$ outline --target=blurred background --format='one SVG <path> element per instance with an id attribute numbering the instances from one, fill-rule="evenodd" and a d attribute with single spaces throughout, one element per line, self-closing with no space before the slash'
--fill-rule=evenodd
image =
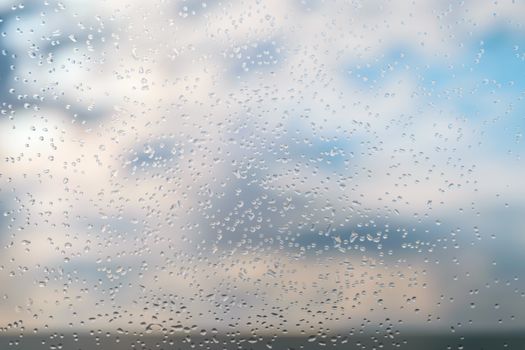
<path id="1" fill-rule="evenodd" d="M 523 134 L 525 123 L 525 3 L 518 1 L 473 1 L 171 0 L 137 1 L 131 0 L 9 1 L 0 1 L 0 343 L 4 349 L 179 348 L 317 348 L 321 346 L 363 349 L 397 348 L 474 349 L 525 349 L 525 174 Z"/>

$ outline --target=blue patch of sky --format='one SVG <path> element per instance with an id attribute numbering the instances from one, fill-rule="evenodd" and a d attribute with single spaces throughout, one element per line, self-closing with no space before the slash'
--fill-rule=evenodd
<path id="1" fill-rule="evenodd" d="M 295 2 L 298 8 L 306 12 L 311 12 L 316 10 L 322 5 L 322 1 L 320 0 L 295 0 Z"/>
<path id="2" fill-rule="evenodd" d="M 366 252 L 370 254 L 378 253 L 400 255 L 416 254 L 420 252 L 442 254 L 450 244 L 447 239 L 453 227 L 453 221 L 436 226 L 431 220 L 419 222 L 411 222 L 402 219 L 398 220 L 392 218 L 388 219 L 363 220 L 350 224 L 346 224 L 342 227 L 330 224 L 326 226 L 312 225 L 311 229 L 302 231 L 300 233 L 282 238 L 288 248 L 290 243 L 297 248 L 312 252 L 321 250 L 328 254 L 347 254 L 351 255 L 356 251 Z"/>
<path id="3" fill-rule="evenodd" d="M 268 148 L 264 145 L 268 142 L 263 137 L 264 142 L 258 145 L 268 163 L 278 163 L 274 166 L 280 167 L 284 165 L 291 166 L 307 167 L 311 169 L 315 168 L 319 170 L 332 172 L 337 171 L 344 173 L 345 169 L 355 166 L 357 158 L 366 151 L 368 146 L 364 141 L 365 137 L 355 131 L 365 129 L 358 120 L 354 120 L 355 129 L 352 133 L 340 126 L 324 129 L 319 127 L 323 123 L 317 124 L 308 116 L 312 113 L 310 108 L 305 108 L 305 112 L 299 116 L 299 112 L 293 112 L 290 117 L 286 119 L 286 124 L 276 127 L 276 132 L 272 134 L 272 147 Z M 252 133 L 251 129 L 242 128 L 240 132 L 245 133 L 247 138 Z M 235 138 L 240 135 L 236 132 Z"/>
<path id="4" fill-rule="evenodd" d="M 129 167 L 134 170 L 153 168 L 160 168 L 168 166 L 173 161 L 177 154 L 177 150 L 174 146 L 173 142 L 167 141 L 159 141 L 157 142 L 150 142 L 136 148 L 129 158 Z"/>
<path id="5" fill-rule="evenodd" d="M 344 168 L 345 162 L 353 158 L 353 153 L 349 152 L 352 145 L 352 143 L 342 139 L 336 140 L 322 140 L 318 138 L 312 137 L 306 142 L 291 143 L 288 148 L 287 152 L 291 161 L 302 161 L 307 162 L 312 165 L 319 165 L 322 169 L 333 170 Z"/>
<path id="6" fill-rule="evenodd" d="M 177 5 L 177 10 L 180 17 L 189 19 L 198 18 L 204 14 L 211 8 L 215 6 L 219 2 L 216 0 L 181 0 Z"/>
<path id="7" fill-rule="evenodd" d="M 0 93 L 2 97 L 0 103 L 13 102 L 17 102 L 8 92 L 8 83 L 12 81 L 13 71 L 15 63 L 15 57 L 14 52 L 9 51 L 9 42 L 11 38 L 7 36 L 6 29 L 11 21 L 22 14 L 30 12 L 30 8 L 25 8 L 14 10 L 8 8 L 0 13 Z"/>
<path id="8" fill-rule="evenodd" d="M 44 101 L 36 100 L 29 94 L 25 93 L 26 86 L 22 79 L 15 79 L 15 70 L 20 70 L 20 65 L 24 65 L 22 59 L 27 59 L 28 51 L 21 51 L 15 44 L 13 33 L 19 20 L 33 21 L 39 17 L 39 12 L 44 5 L 34 2 L 25 6 L 20 5 L 0 12 L 0 105 L 8 105 L 16 109 L 36 103 L 40 106 L 45 105 L 66 110 L 76 119 L 82 122 L 97 121 L 107 114 L 107 106 L 96 105 L 89 107 L 73 101 L 60 101 L 50 98 Z M 66 32 L 74 31 L 73 36 L 75 40 L 67 37 L 57 37 L 53 42 L 41 40 L 37 45 L 27 45 L 31 55 L 30 68 L 35 71 L 43 69 L 38 62 L 51 53 L 56 56 L 58 52 L 73 46 L 84 45 L 88 37 L 92 47 L 98 48 L 102 45 L 101 40 L 106 33 L 99 28 L 95 30 L 90 29 L 89 33 L 82 33 L 74 28 L 68 28 Z M 9 92 L 13 88 L 16 94 Z"/>
<path id="9" fill-rule="evenodd" d="M 365 137 L 357 132 L 349 133 L 343 130 L 343 126 L 334 128 L 339 131 L 334 135 L 332 128 L 325 130 L 321 130 L 313 125 L 310 118 L 303 119 L 298 117 L 288 119 L 285 138 L 287 146 L 286 150 L 280 152 L 280 160 L 284 162 L 305 162 L 311 165 L 316 165 L 323 169 L 331 171 L 343 170 L 348 166 L 354 163 L 366 146 L 364 143 Z M 355 130 L 360 130 L 364 127 L 355 121 Z"/>
<path id="10" fill-rule="evenodd" d="M 500 152 L 523 147 L 515 141 L 523 133 L 525 108 L 521 98 L 525 97 L 525 35 L 504 28 L 497 28 L 467 42 L 465 53 L 457 60 L 425 60 L 412 49 L 404 47 L 393 47 L 386 53 L 367 62 L 354 62 L 344 67 L 347 76 L 351 81 L 362 89 L 372 91 L 395 78 L 399 80 L 401 71 L 416 78 L 420 94 L 424 102 L 442 107 L 444 102 L 445 112 L 455 113 L 473 122 L 485 124 L 483 141 L 491 149 Z"/>

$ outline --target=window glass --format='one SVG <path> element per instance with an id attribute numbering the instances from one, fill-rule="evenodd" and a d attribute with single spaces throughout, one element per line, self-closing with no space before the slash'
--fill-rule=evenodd
<path id="1" fill-rule="evenodd" d="M 525 349 L 525 174 L 523 133 L 525 124 L 525 3 L 520 1 L 188 0 L 46 0 L 4 1 L 0 8 L 0 349 L 398 349 Z"/>

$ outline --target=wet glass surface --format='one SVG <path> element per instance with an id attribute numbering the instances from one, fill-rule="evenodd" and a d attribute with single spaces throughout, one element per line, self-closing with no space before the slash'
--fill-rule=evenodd
<path id="1" fill-rule="evenodd" d="M 0 3 L 0 349 L 316 349 L 320 347 L 363 349 L 519 349 L 525 348 L 525 221 L 523 139 L 525 123 L 525 4 L 518 1 L 349 1 L 297 0 L 275 1 L 157 0 L 148 2 L 129 0 L 5 1 Z"/>

